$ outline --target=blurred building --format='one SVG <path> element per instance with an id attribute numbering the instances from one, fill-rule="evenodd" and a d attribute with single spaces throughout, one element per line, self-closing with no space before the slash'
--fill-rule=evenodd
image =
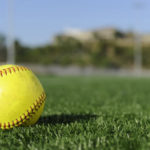
<path id="1" fill-rule="evenodd" d="M 77 29 L 68 29 L 66 30 L 62 33 L 55 36 L 54 35 L 53 42 L 53 43 L 57 43 L 58 37 L 64 38 L 67 37 L 71 37 L 78 40 L 82 42 L 86 42 L 95 40 L 96 39 L 111 40 L 113 40 L 119 44 L 119 45 L 124 46 L 130 46 L 134 44 L 134 40 L 135 36 L 133 32 L 129 31 L 123 31 L 113 28 L 99 28 L 101 29 L 86 30 L 88 31 Z M 150 34 L 142 34 L 141 36 L 141 40 L 142 44 L 147 45 L 149 45 L 150 43 Z"/>
<path id="2" fill-rule="evenodd" d="M 145 45 L 150 45 L 150 34 L 143 34 L 141 38 L 142 43 Z"/>

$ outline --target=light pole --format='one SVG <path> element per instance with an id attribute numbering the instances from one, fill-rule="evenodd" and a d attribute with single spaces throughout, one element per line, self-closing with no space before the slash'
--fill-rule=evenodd
<path id="1" fill-rule="evenodd" d="M 8 28 L 7 43 L 7 60 L 6 60 L 8 64 L 15 64 L 15 53 L 14 38 L 14 21 L 13 23 L 14 19 L 14 8 L 12 7 L 14 7 L 13 3 L 14 5 L 14 0 L 8 0 Z"/>
<path id="2" fill-rule="evenodd" d="M 142 71 L 142 46 L 141 35 L 138 31 L 138 28 L 137 30 L 135 25 L 134 38 L 134 62 L 135 70 L 137 75 L 140 75 Z M 138 2 L 134 4 L 134 7 L 136 11 L 139 10 L 143 9 L 144 4 L 140 1 L 138 1 Z M 139 21 L 138 19 L 137 24 Z"/>
<path id="3" fill-rule="evenodd" d="M 140 75 L 142 71 L 142 49 L 141 36 L 139 32 L 138 34 L 136 30 L 134 34 L 136 35 L 134 35 L 135 37 L 134 54 L 134 58 L 135 70 L 138 76 L 139 75 Z"/>

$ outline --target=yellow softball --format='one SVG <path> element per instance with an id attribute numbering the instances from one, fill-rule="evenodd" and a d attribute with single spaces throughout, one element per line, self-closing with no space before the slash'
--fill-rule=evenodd
<path id="1" fill-rule="evenodd" d="M 43 88 L 40 82 L 30 69 L 27 68 L 22 66 L 12 65 L 2 65 L 4 66 L 0 66 L 0 128 L 3 129 L 8 129 L 12 128 L 16 126 L 25 125 L 25 126 L 32 125 L 37 122 L 43 110 L 46 96 Z"/>

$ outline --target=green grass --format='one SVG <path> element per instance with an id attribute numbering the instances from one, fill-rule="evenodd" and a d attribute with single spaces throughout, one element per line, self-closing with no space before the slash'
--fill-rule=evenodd
<path id="1" fill-rule="evenodd" d="M 0 150 L 10 149 L 12 150 L 20 149 L 29 150 L 27 149 L 36 150 L 50 150 L 48 149 L 61 150 L 65 149 L 72 150 L 80 150 L 85 149 L 94 150 L 98 149 L 107 150 L 135 150 L 150 149 L 150 79 L 138 78 L 95 77 L 63 77 L 41 76 L 40 79 L 44 86 L 47 94 L 47 99 L 44 111 L 40 120 L 34 127 L 21 127 L 6 131 L 0 131 Z"/>

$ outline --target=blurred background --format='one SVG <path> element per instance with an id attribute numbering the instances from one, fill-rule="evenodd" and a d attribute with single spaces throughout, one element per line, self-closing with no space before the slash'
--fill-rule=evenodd
<path id="1" fill-rule="evenodd" d="M 40 1 L 31 0 L 33 1 L 26 0 L 22 1 L 16 0 L 0 0 L 0 64 L 23 64 L 32 68 L 35 72 L 47 74 L 57 74 L 61 75 L 70 74 L 87 74 L 94 74 L 137 75 L 150 75 L 150 22 L 149 18 L 150 14 L 150 1 L 146 0 L 129 0 L 123 1 L 117 0 L 113 1 L 107 0 L 93 0 L 95 1 L 87 0 L 66 0 L 62 1 L 56 0 L 55 1 L 49 0 Z"/>

